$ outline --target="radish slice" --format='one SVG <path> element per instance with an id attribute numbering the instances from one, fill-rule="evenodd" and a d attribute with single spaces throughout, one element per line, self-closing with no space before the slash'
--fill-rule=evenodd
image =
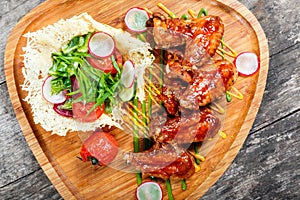
<path id="1" fill-rule="evenodd" d="M 60 105 L 61 106 L 65 103 L 58 103 L 60 104 L 55 104 L 53 105 L 53 109 L 54 111 L 62 116 L 67 117 L 73 117 L 73 113 L 72 110 L 70 110 L 60 109 Z"/>
<path id="2" fill-rule="evenodd" d="M 118 96 L 119 94 L 120 99 L 124 102 L 128 102 L 128 101 L 132 100 L 133 96 L 134 96 L 135 88 L 136 87 L 132 87 L 128 88 L 122 87 L 122 88 L 119 93 Z"/>
<path id="3" fill-rule="evenodd" d="M 51 88 L 51 80 L 55 79 L 56 78 L 52 76 L 48 76 L 44 82 L 42 88 L 42 94 L 45 100 L 53 104 L 57 104 L 65 102 L 66 98 L 66 97 L 63 91 L 57 94 L 51 94 L 52 89 Z"/>
<path id="4" fill-rule="evenodd" d="M 259 62 L 258 58 L 256 54 L 251 52 L 242 52 L 235 58 L 234 63 L 240 75 L 248 76 L 252 75 L 258 71 L 259 67 Z"/>
<path id="5" fill-rule="evenodd" d="M 138 200 L 150 200 L 148 199 L 155 200 L 161 200 L 163 196 L 163 193 L 161 187 L 158 183 L 149 181 L 141 184 L 141 185 L 137 187 L 136 192 L 136 196 Z"/>
<path id="6" fill-rule="evenodd" d="M 90 54 L 91 54 L 95 57 L 100 58 L 104 58 L 109 56 L 114 52 L 115 48 L 115 43 L 112 37 L 108 34 L 104 32 L 97 32 L 93 34 L 89 40 L 88 46 Z"/>
<path id="7" fill-rule="evenodd" d="M 124 18 L 125 23 L 128 28 L 129 29 L 135 32 L 142 32 L 146 30 L 146 22 L 150 17 L 148 13 L 148 12 L 141 8 L 135 7 L 133 7 L 126 12 L 125 19 Z"/>
<path id="8" fill-rule="evenodd" d="M 121 81 L 123 85 L 127 88 L 129 88 L 133 86 L 135 75 L 135 70 L 133 62 L 129 60 L 127 60 L 123 65 L 123 70 L 121 76 Z"/>

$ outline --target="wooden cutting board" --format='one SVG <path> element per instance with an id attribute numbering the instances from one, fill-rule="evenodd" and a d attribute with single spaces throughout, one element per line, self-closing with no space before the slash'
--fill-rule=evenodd
<path id="1" fill-rule="evenodd" d="M 160 11 L 156 6 L 159 1 L 137 0 L 123 0 L 119 1 L 101 0 L 63 0 L 59 1 L 46 1 L 34 9 L 19 21 L 11 33 L 7 43 L 5 55 L 5 71 L 8 88 L 15 113 L 27 142 L 44 171 L 64 199 L 135 199 L 136 180 L 134 174 L 124 172 L 107 167 L 93 167 L 88 163 L 83 163 L 75 157 L 79 155 L 81 145 L 81 141 L 77 133 L 70 133 L 65 137 L 50 134 L 38 125 L 34 124 L 30 106 L 22 100 L 27 94 L 20 89 L 20 85 L 24 81 L 21 70 L 23 65 L 22 59 L 22 49 L 26 44 L 26 40 L 22 35 L 28 32 L 34 32 L 63 18 L 65 19 L 86 12 L 98 21 L 116 27 L 121 27 L 124 14 L 129 8 L 134 6 L 145 7 L 153 11 Z M 267 78 L 269 59 L 267 40 L 259 23 L 249 10 L 235 0 L 219 0 L 205 1 L 186 0 L 175 3 L 169 0 L 160 0 L 165 6 L 180 16 L 185 13 L 191 8 L 196 11 L 203 7 L 207 8 L 210 14 L 217 15 L 221 17 L 225 25 L 225 41 L 238 52 L 247 51 L 255 52 L 260 57 L 260 71 L 251 77 L 239 77 L 235 86 L 245 95 L 243 100 L 234 99 L 228 105 L 223 130 L 227 135 L 227 139 L 219 138 L 213 148 L 206 156 L 206 161 L 200 164 L 201 170 L 187 180 L 187 191 L 181 191 L 180 180 L 172 180 L 172 188 L 175 199 L 198 199 L 213 185 L 224 172 L 233 160 L 242 146 L 252 126 L 261 102 Z M 116 128 L 113 133 L 118 141 L 123 141 L 123 136 Z M 166 188 L 164 182 L 160 182 L 165 194 Z M 132 145 L 127 148 L 132 150 Z"/>

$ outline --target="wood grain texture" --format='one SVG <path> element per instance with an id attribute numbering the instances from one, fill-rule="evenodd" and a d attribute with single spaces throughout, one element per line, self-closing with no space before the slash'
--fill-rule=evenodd
<path id="1" fill-rule="evenodd" d="M 298 143 L 296 139 L 289 140 L 289 138 L 295 138 L 299 126 L 292 126 L 292 123 L 286 123 L 285 120 L 291 121 L 299 124 L 299 121 L 295 121 L 295 117 L 300 117 L 294 114 L 299 112 L 299 104 L 295 103 L 294 99 L 300 98 L 293 91 L 298 91 L 297 82 L 297 72 L 294 68 L 299 66 L 299 59 L 295 56 L 299 47 L 299 43 L 294 44 L 290 40 L 285 42 L 285 35 L 279 35 L 277 42 L 287 46 L 273 44 L 270 49 L 276 50 L 276 55 L 272 52 L 270 70 L 274 70 L 267 79 L 274 82 L 267 84 L 268 99 L 263 101 L 259 114 L 254 126 L 255 131 L 251 131 L 250 136 L 247 140 L 244 147 L 227 172 L 219 181 L 203 198 L 210 199 L 255 199 L 272 197 L 280 199 L 295 197 L 300 196 L 296 191 L 299 184 L 299 175 L 298 177 L 295 170 L 299 164 L 299 151 L 296 147 Z M 59 195 L 53 193 L 53 187 L 49 190 L 43 188 L 45 185 L 34 191 L 30 190 L 31 184 L 31 176 L 22 175 L 18 176 L 14 175 L 20 171 L 29 169 L 38 177 L 41 171 L 36 169 L 37 164 L 32 156 L 22 152 L 26 151 L 26 145 L 24 142 L 20 149 L 16 148 L 10 151 L 8 150 L 4 157 L 8 155 L 23 154 L 25 159 L 29 160 L 36 165 L 28 165 L 17 167 L 10 162 L 6 162 L 7 169 L 1 171 L 1 176 L 12 177 L 6 179 L 11 184 L 1 185 L 0 194 L 6 199 L 20 199 L 29 197 L 32 193 L 32 199 L 39 199 L 38 194 L 34 195 L 36 193 L 45 194 L 44 198 L 51 199 L 60 199 Z M 271 9 L 272 2 L 267 1 L 241 1 L 251 9 L 261 22 L 268 37 L 278 38 L 274 23 L 275 10 Z M 14 135 L 21 140 L 19 144 L 23 142 L 20 130 L 15 120 L 6 120 L 8 115 L 1 115 L 1 125 L 6 122 L 1 128 L 1 133 L 6 133 L 8 137 L 3 137 L 4 141 Z M 284 1 L 275 1 L 278 7 L 285 7 L 280 16 L 288 16 L 287 11 L 297 14 L 297 10 L 291 10 L 296 6 L 296 1 L 290 1 L 287 6 Z M 10 104 L 7 94 L 5 83 L 1 87 L 6 95 L 3 107 L 9 115 L 14 116 L 12 109 L 6 109 Z M 280 101 L 284 103 L 276 103 L 277 93 L 281 91 L 280 87 L 285 86 L 285 80 L 289 81 L 288 85 L 290 89 L 286 89 L 283 96 Z M 246 150 L 250 147 L 253 150 L 252 155 L 257 155 L 261 152 L 264 152 L 256 162 L 251 162 L 253 159 L 247 160 L 248 155 Z M 271 139 L 271 134 L 280 130 L 284 130 L 285 126 L 291 126 L 295 128 L 289 129 L 281 135 L 277 135 L 278 139 L 275 141 Z M 9 145 L 17 144 L 14 139 L 4 143 L 1 137 L 1 146 L 5 149 L 9 149 Z M 300 30 L 288 23 L 282 23 L 284 28 L 291 32 Z M 28 188 L 19 193 L 13 191 L 18 188 L 19 179 L 24 181 L 23 187 Z M 20 19 L 22 12 L 12 12 L 15 17 Z M 51 188 L 51 184 L 47 179 L 42 178 L 43 182 Z M 270 130 L 269 134 L 266 134 L 268 127 L 272 127 L 273 124 L 277 124 L 275 128 Z M 292 110 L 282 109 L 280 112 L 272 113 L 283 106 Z M 276 74 L 278 72 L 284 72 L 284 67 L 292 69 L 285 73 Z M 277 177 L 277 184 L 272 184 L 272 177 Z M 283 150 L 272 150 L 275 145 L 279 146 Z M 34 1 L 28 1 L 29 6 L 34 7 Z M 22 163 L 21 159 L 15 159 L 16 164 Z M 258 118 L 266 111 L 269 115 Z M 288 157 L 281 162 L 277 161 L 282 157 Z M 268 12 L 258 12 L 255 10 L 267 10 Z M 252 175 L 249 180 L 245 181 L 249 174 Z M 287 21 L 286 17 L 280 20 L 283 22 Z M 285 63 L 282 59 L 286 61 L 293 60 L 292 62 Z M 272 149 L 268 151 L 263 151 L 263 149 Z M 278 196 L 271 196 L 272 192 Z M 11 168 L 17 170 L 15 171 L 10 171 Z M 11 191 L 14 195 L 8 195 Z M 251 190 L 247 187 L 256 188 Z M 291 106 L 290 104 L 296 105 L 296 107 Z M 245 187 L 241 186 L 246 182 Z M 268 15 L 268 19 L 263 18 Z M 298 22 L 297 15 L 295 21 Z M 261 141 L 265 141 L 263 146 Z M 285 145 L 287 140 L 289 145 Z M 271 157 L 275 159 L 265 159 Z M 2 158 L 1 160 L 1 168 L 2 170 Z M 276 169 L 270 171 L 272 167 Z M 256 184 L 258 180 L 261 184 Z M 13 9 L 19 9 L 14 6 Z M 12 28 L 11 25 L 6 28 Z M 255 133 L 255 137 L 251 136 Z"/>

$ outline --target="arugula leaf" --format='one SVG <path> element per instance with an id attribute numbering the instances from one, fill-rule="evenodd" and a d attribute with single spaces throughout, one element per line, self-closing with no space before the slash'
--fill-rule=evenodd
<path id="1" fill-rule="evenodd" d="M 68 96 L 79 94 L 75 99 L 68 100 L 62 107 L 62 109 L 72 109 L 72 103 L 77 102 L 96 102 L 92 109 L 91 107 L 90 112 L 98 106 L 102 106 L 103 102 L 106 108 L 105 111 L 111 114 L 112 106 L 116 103 L 115 98 L 115 93 L 118 88 L 120 81 L 120 77 L 121 71 L 113 55 L 111 57 L 112 63 L 118 73 L 114 75 L 102 71 L 91 66 L 85 58 L 92 56 L 88 52 L 88 41 L 92 34 L 93 33 L 89 33 L 82 36 L 76 36 L 71 39 L 69 43 L 62 46 L 61 52 L 52 53 L 53 64 L 49 71 L 49 75 L 58 77 L 51 81 L 52 91 L 55 94 L 65 90 L 69 90 Z M 79 86 L 80 87 L 73 92 L 71 77 L 75 76 Z"/>
<path id="2" fill-rule="evenodd" d="M 59 107 L 60 109 L 67 110 L 72 110 L 72 98 L 69 98 L 64 104 Z"/>
<path id="3" fill-rule="evenodd" d="M 119 75 L 121 72 L 119 67 L 113 55 L 111 57 L 112 63 L 115 69 L 116 69 Z"/>
<path id="4" fill-rule="evenodd" d="M 51 81 L 51 90 L 52 88 L 51 93 L 53 94 L 57 94 L 62 91 L 65 90 L 71 91 L 72 86 L 71 83 L 72 85 L 70 78 L 63 77 L 59 77 L 57 78 L 56 78 L 52 80 Z"/>
<path id="5" fill-rule="evenodd" d="M 79 52 L 83 53 L 88 52 L 88 42 L 89 40 L 92 35 L 92 33 L 88 33 L 85 37 L 83 45 L 82 45 L 76 50 Z"/>
<path id="6" fill-rule="evenodd" d="M 64 44 L 62 47 L 62 51 L 65 55 L 66 54 L 70 53 L 75 50 L 81 46 L 83 46 L 84 42 L 84 37 L 80 36 L 76 36 L 72 38 L 68 44 Z"/>

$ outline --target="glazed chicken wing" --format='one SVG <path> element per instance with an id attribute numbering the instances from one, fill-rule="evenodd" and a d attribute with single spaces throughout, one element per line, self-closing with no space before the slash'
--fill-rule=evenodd
<path id="1" fill-rule="evenodd" d="M 171 90 L 164 86 L 163 88 L 162 86 L 161 94 L 158 95 L 159 100 L 161 101 L 167 112 L 167 114 L 172 115 L 174 115 L 173 116 L 177 114 L 179 110 L 179 102 L 176 98 L 174 94 Z"/>
<path id="2" fill-rule="evenodd" d="M 181 147 L 168 144 L 155 143 L 155 145 L 150 149 L 146 151 L 137 153 L 129 153 L 128 156 L 127 161 L 132 164 L 135 168 L 144 174 L 144 176 L 152 176 L 164 179 L 173 178 L 187 178 L 191 176 L 195 173 L 194 158 L 188 153 L 183 149 Z"/>
<path id="3" fill-rule="evenodd" d="M 233 63 L 231 63 L 225 60 L 216 60 L 215 62 L 215 66 L 216 66 L 218 71 L 220 74 L 223 81 L 224 87 L 225 87 L 225 91 L 228 91 L 235 82 L 238 77 L 238 73 L 236 68 Z"/>
<path id="4" fill-rule="evenodd" d="M 170 49 L 165 51 L 165 55 L 164 57 L 166 65 L 166 78 L 172 79 L 174 78 L 178 78 L 188 83 L 192 82 L 192 76 L 193 78 L 192 69 L 192 64 L 186 61 L 182 52 L 177 49 Z"/>
<path id="5" fill-rule="evenodd" d="M 234 65 L 224 60 L 212 61 L 211 57 L 214 56 L 223 36 L 224 30 L 224 26 L 220 17 L 211 15 L 195 19 L 186 20 L 180 19 L 168 19 L 158 13 L 154 13 L 152 17 L 147 21 L 148 32 L 147 39 L 150 44 L 154 44 L 155 52 L 158 56 L 160 65 L 163 58 L 165 66 L 164 70 L 159 70 L 159 73 L 163 72 L 164 76 L 163 81 L 164 85 L 158 93 L 154 96 L 162 103 L 158 105 L 158 111 L 151 113 L 148 136 L 154 141 L 154 145 L 148 150 L 141 152 L 127 154 L 127 161 L 131 163 L 135 169 L 147 176 L 152 176 L 164 179 L 173 178 L 187 178 L 191 176 L 195 173 L 195 161 L 193 156 L 186 150 L 192 142 L 203 142 L 207 138 L 211 138 L 221 129 L 221 121 L 216 114 L 212 112 L 209 108 L 204 107 L 224 94 L 230 88 L 237 78 L 237 73 Z"/>
<path id="6" fill-rule="evenodd" d="M 156 123 L 151 124 L 150 128 L 150 132 L 149 134 L 153 137 L 156 142 L 165 143 L 188 144 L 195 142 L 201 142 L 208 138 L 212 137 L 217 133 L 221 126 L 221 121 L 209 108 L 203 108 L 198 111 L 185 110 L 181 112 L 181 116 L 177 116 L 173 118 L 167 120 L 164 125 L 160 124 L 154 124 Z"/>
<path id="7" fill-rule="evenodd" d="M 153 36 L 153 39 L 156 45 L 155 48 L 160 49 L 167 49 L 172 47 L 176 47 L 182 45 L 186 45 L 184 54 L 186 60 L 193 64 L 203 64 L 203 59 L 207 58 L 214 55 L 219 45 L 224 32 L 224 26 L 222 21 L 220 17 L 211 15 L 199 18 L 194 18 L 189 20 L 185 20 L 177 18 L 173 19 L 167 19 L 162 15 L 158 13 L 154 13 L 152 18 L 148 19 L 147 26 L 154 28 L 150 31 Z"/>
<path id="8" fill-rule="evenodd" d="M 192 83 L 188 85 L 184 93 L 182 93 L 178 99 L 180 99 L 180 105 L 186 108 L 197 110 L 201 106 L 205 106 L 217 99 L 221 96 L 225 94 L 225 92 L 232 86 L 235 81 L 237 77 L 237 72 L 235 66 L 231 63 L 225 60 L 216 60 L 215 63 L 215 67 L 212 68 L 212 70 L 203 71 L 199 71 L 194 75 Z"/>

